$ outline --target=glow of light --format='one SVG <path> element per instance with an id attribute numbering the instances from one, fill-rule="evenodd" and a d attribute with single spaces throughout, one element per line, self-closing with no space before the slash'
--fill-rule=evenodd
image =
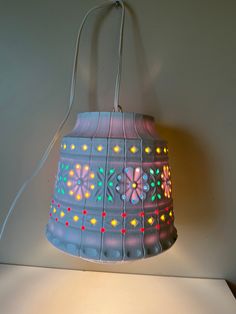
<path id="1" fill-rule="evenodd" d="M 53 209 L 53 213 L 56 213 L 56 208 L 54 207 Z"/>
<path id="2" fill-rule="evenodd" d="M 126 229 L 121 229 L 121 233 L 124 234 L 126 233 Z"/>
<path id="3" fill-rule="evenodd" d="M 79 218 L 76 214 L 73 218 L 73 219 L 76 223 L 79 219 Z"/>
<path id="4" fill-rule="evenodd" d="M 174 216 L 173 215 L 172 211 L 170 211 L 169 214 L 170 217 Z"/>
<path id="5" fill-rule="evenodd" d="M 91 174 L 90 172 L 90 178 L 92 178 L 92 180 L 95 176 L 96 175 L 92 172 Z"/>
<path id="6" fill-rule="evenodd" d="M 165 221 L 165 215 L 163 213 L 160 218 L 162 221 Z"/>
<path id="7" fill-rule="evenodd" d="M 76 197 L 77 200 L 81 200 L 81 198 L 82 198 L 80 194 L 77 194 Z"/>
<path id="8" fill-rule="evenodd" d="M 134 154 L 138 151 L 137 147 L 136 146 L 133 146 L 130 148 L 130 152 Z"/>
<path id="9" fill-rule="evenodd" d="M 151 153 L 151 148 L 150 147 L 146 147 L 145 150 L 146 153 L 149 154 Z"/>
<path id="10" fill-rule="evenodd" d="M 98 222 L 97 221 L 95 218 L 91 218 L 93 219 L 90 219 L 90 223 L 93 225 L 94 225 Z"/>
<path id="11" fill-rule="evenodd" d="M 137 183 L 133 182 L 132 184 L 132 188 L 135 189 L 137 188 Z"/>
<path id="12" fill-rule="evenodd" d="M 69 188 L 72 184 L 72 182 L 70 181 L 69 182 L 68 180 L 67 185 Z"/>
<path id="13" fill-rule="evenodd" d="M 65 214 L 62 210 L 60 213 L 60 217 L 62 218 L 66 215 Z"/>
<path id="14" fill-rule="evenodd" d="M 113 150 L 115 153 L 119 153 L 120 152 L 120 148 L 117 144 L 116 146 L 114 146 Z"/>
<path id="15" fill-rule="evenodd" d="M 118 221 L 116 219 L 112 219 L 110 223 L 112 226 L 112 227 L 116 227 L 118 225 Z"/>
<path id="16" fill-rule="evenodd" d="M 85 143 L 83 146 L 82 144 L 82 149 L 83 151 L 87 151 L 88 149 L 88 147 Z"/>
<path id="17" fill-rule="evenodd" d="M 92 183 L 90 186 L 91 187 L 89 188 L 93 190 L 95 187 L 94 183 L 93 185 Z"/>
<path id="18" fill-rule="evenodd" d="M 100 230 L 103 234 L 106 230 L 103 226 Z"/>
<path id="19" fill-rule="evenodd" d="M 75 171 L 71 170 L 70 169 L 69 174 L 71 177 L 74 176 L 74 172 Z"/>
<path id="20" fill-rule="evenodd" d="M 169 151 L 168 150 L 165 146 L 163 150 L 165 154 Z"/>
<path id="21" fill-rule="evenodd" d="M 97 151 L 101 152 L 103 150 L 103 146 L 99 145 L 98 147 L 97 145 Z"/>
<path id="22" fill-rule="evenodd" d="M 72 143 L 70 147 L 72 151 L 73 150 L 75 149 L 75 145 L 73 144 Z"/>
<path id="23" fill-rule="evenodd" d="M 63 146 L 64 151 L 67 147 L 67 145 L 65 143 Z"/>
<path id="24" fill-rule="evenodd" d="M 81 165 L 80 164 L 76 164 L 75 168 L 76 166 L 76 169 L 80 169 L 81 167 Z"/>
<path id="25" fill-rule="evenodd" d="M 74 193 L 71 189 L 69 192 L 69 196 L 70 194 L 72 196 Z"/>
<path id="26" fill-rule="evenodd" d="M 162 148 L 158 147 L 156 149 L 157 154 L 160 154 L 161 153 L 161 149 Z"/>
<path id="27" fill-rule="evenodd" d="M 87 172 L 89 170 L 89 166 L 87 165 L 86 164 L 84 168 Z"/>
<path id="28" fill-rule="evenodd" d="M 151 217 L 148 219 L 148 222 L 151 226 L 154 222 L 154 219 L 155 218 Z"/>
<path id="29" fill-rule="evenodd" d="M 130 221 L 130 224 L 134 227 L 136 227 L 138 223 L 138 222 L 134 217 L 134 219 Z"/>
<path id="30" fill-rule="evenodd" d="M 85 193 L 85 198 L 89 198 L 90 197 L 90 193 L 88 192 Z"/>

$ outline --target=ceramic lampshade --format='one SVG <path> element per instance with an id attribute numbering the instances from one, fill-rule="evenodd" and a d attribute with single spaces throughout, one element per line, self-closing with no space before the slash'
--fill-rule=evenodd
<path id="1" fill-rule="evenodd" d="M 46 228 L 46 235 L 48 239 L 54 246 L 63 251 L 81 258 L 97 262 L 119 262 L 140 259 L 156 255 L 170 248 L 176 240 L 177 232 L 174 226 L 174 215 L 171 195 L 172 191 L 167 143 L 157 134 L 153 117 L 140 114 L 123 112 L 87 112 L 78 114 L 76 125 L 72 132 L 62 139 L 60 155 L 53 199 L 51 201 L 49 221 Z"/>

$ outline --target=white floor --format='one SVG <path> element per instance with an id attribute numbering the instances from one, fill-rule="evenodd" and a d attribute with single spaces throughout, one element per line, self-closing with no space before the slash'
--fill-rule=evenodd
<path id="1" fill-rule="evenodd" d="M 197 279 L 140 275 L 117 274 L 109 273 L 89 272 L 20 266 L 0 265 L 0 314 L 7 314 L 95 314 L 156 314 L 160 313 L 189 314 L 193 314 L 197 313 L 202 314 L 236 314 L 236 302 L 227 285 L 224 280 Z"/>

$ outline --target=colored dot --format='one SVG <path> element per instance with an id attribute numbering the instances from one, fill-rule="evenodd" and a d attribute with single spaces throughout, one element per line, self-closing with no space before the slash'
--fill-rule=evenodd
<path id="1" fill-rule="evenodd" d="M 69 222 L 67 220 L 65 223 L 66 227 L 70 226 L 69 225 Z"/>
<path id="2" fill-rule="evenodd" d="M 113 187 L 113 182 L 111 181 L 107 184 L 111 187 Z"/>
<path id="3" fill-rule="evenodd" d="M 135 171 L 139 173 L 140 172 L 140 168 L 136 168 Z"/>
<path id="4" fill-rule="evenodd" d="M 121 229 L 121 233 L 124 234 L 126 233 L 126 229 Z"/>
<path id="5" fill-rule="evenodd" d="M 108 197 L 108 201 L 111 201 L 109 202 L 113 201 L 113 198 L 110 194 Z"/>
<path id="6" fill-rule="evenodd" d="M 87 165 L 86 164 L 84 168 L 87 172 L 89 170 L 89 166 Z"/>
<path id="7" fill-rule="evenodd" d="M 55 222 L 58 222 L 58 218 L 54 219 L 57 221 Z"/>
<path id="8" fill-rule="evenodd" d="M 99 170 L 99 172 L 103 174 L 104 173 L 104 169 L 100 167 Z"/>
<path id="9" fill-rule="evenodd" d="M 125 217 L 126 219 L 127 215 L 126 213 L 122 213 L 121 215 L 124 219 Z"/>
<path id="10" fill-rule="evenodd" d="M 97 151 L 101 152 L 103 150 L 103 146 L 99 145 L 98 147 L 97 145 Z"/>
<path id="11" fill-rule="evenodd" d="M 70 170 L 69 173 L 70 176 L 74 176 L 74 171 L 72 170 Z"/>
<path id="12" fill-rule="evenodd" d="M 66 176 L 65 178 L 64 176 L 63 181 L 66 182 L 67 180 Z"/>
<path id="13" fill-rule="evenodd" d="M 73 218 L 73 219 L 76 223 L 79 219 L 79 218 L 76 214 Z"/>
<path id="14" fill-rule="evenodd" d="M 156 149 L 157 154 L 160 154 L 161 153 L 161 149 L 162 148 L 158 147 Z"/>
<path id="15" fill-rule="evenodd" d="M 149 170 L 151 175 L 152 174 L 153 175 L 154 174 L 154 170 L 151 168 Z"/>
<path id="16" fill-rule="evenodd" d="M 151 201 L 155 201 L 156 197 L 154 194 L 151 198 Z"/>
<path id="17" fill-rule="evenodd" d="M 132 188 L 135 189 L 137 188 L 137 183 L 135 182 L 132 183 Z"/>
<path id="18" fill-rule="evenodd" d="M 131 220 L 130 223 L 131 226 L 136 227 L 138 224 L 137 218 L 136 220 L 135 218 Z"/>
<path id="19" fill-rule="evenodd" d="M 160 218 L 162 221 L 165 221 L 165 215 L 163 213 Z"/>
<path id="20" fill-rule="evenodd" d="M 109 172 L 111 173 L 109 174 L 113 174 L 115 171 L 114 167 L 113 169 L 112 167 Z"/>
<path id="21" fill-rule="evenodd" d="M 161 181 L 158 181 L 157 184 L 159 187 L 161 185 Z"/>
<path id="22" fill-rule="evenodd" d="M 70 181 L 68 181 L 67 184 L 68 187 L 72 186 L 72 182 Z"/>
<path id="23" fill-rule="evenodd" d="M 174 216 L 173 215 L 172 211 L 170 211 L 169 214 L 170 217 Z"/>
<path id="24" fill-rule="evenodd" d="M 157 210 L 159 209 L 155 210 L 155 214 L 158 215 L 159 214 L 159 210 Z"/>
<path id="25" fill-rule="evenodd" d="M 155 183 L 153 182 L 151 182 L 151 186 L 154 187 L 155 187 Z"/>
<path id="26" fill-rule="evenodd" d="M 72 196 L 74 193 L 71 189 L 69 192 L 69 196 L 70 194 Z"/>
<path id="27" fill-rule="evenodd" d="M 60 204 L 58 204 L 57 207 L 60 208 Z"/>
<path id="28" fill-rule="evenodd" d="M 55 212 L 57 211 L 55 207 L 53 209 L 53 213 L 57 213 Z"/>
<path id="29" fill-rule="evenodd" d="M 70 213 L 71 209 L 69 206 L 67 209 Z"/>
<path id="30" fill-rule="evenodd" d="M 66 144 L 63 144 L 63 148 L 64 150 L 68 147 L 67 146 Z"/>
<path id="31" fill-rule="evenodd" d="M 152 217 L 151 217 L 149 219 L 148 217 L 148 222 L 151 226 L 154 222 L 154 218 Z"/>
<path id="32" fill-rule="evenodd" d="M 65 191 L 62 187 L 61 192 L 63 194 L 65 194 Z"/>
<path id="33" fill-rule="evenodd" d="M 160 171 L 159 169 L 156 169 L 156 173 L 157 175 L 161 172 Z"/>
<path id="34" fill-rule="evenodd" d="M 144 212 L 140 212 L 139 215 L 139 216 L 144 217 L 145 216 Z"/>
<path id="35" fill-rule="evenodd" d="M 82 144 L 82 149 L 83 151 L 87 151 L 88 149 L 88 147 L 85 143 L 83 146 Z"/>
<path id="36" fill-rule="evenodd" d="M 93 190 L 95 187 L 94 183 L 93 185 L 92 183 L 90 186 L 91 187 L 89 188 Z"/>
<path id="37" fill-rule="evenodd" d="M 148 154 L 152 153 L 151 152 L 151 148 L 149 147 L 145 147 L 145 152 Z"/>
<path id="38" fill-rule="evenodd" d="M 164 150 L 165 155 L 166 154 L 168 150 L 167 151 L 167 147 L 164 147 L 163 152 Z"/>
<path id="39" fill-rule="evenodd" d="M 50 202 L 53 204 L 56 202 L 53 200 Z"/>
<path id="40" fill-rule="evenodd" d="M 112 219 L 110 223 L 112 226 L 112 227 L 116 227 L 118 225 L 118 221 L 116 219 Z"/>
<path id="41" fill-rule="evenodd" d="M 146 230 L 144 228 L 140 228 L 140 232 L 144 232 Z"/>
<path id="42" fill-rule="evenodd" d="M 49 216 L 52 217 L 52 213 L 50 213 Z"/>
<path id="43" fill-rule="evenodd" d="M 119 153 L 120 151 L 120 146 L 117 145 L 113 147 L 113 151 L 116 153 Z"/>
<path id="44" fill-rule="evenodd" d="M 133 146 L 130 148 L 130 152 L 134 154 L 138 151 L 137 147 L 136 146 Z"/>
<path id="45" fill-rule="evenodd" d="M 103 233 L 107 230 L 103 227 L 100 229 L 101 233 Z"/>
<path id="46" fill-rule="evenodd" d="M 99 181 L 98 184 L 98 186 L 102 186 L 102 181 Z"/>
<path id="47" fill-rule="evenodd" d="M 60 217 L 62 218 L 66 215 L 65 214 L 62 210 L 60 213 Z"/>
<path id="48" fill-rule="evenodd" d="M 100 201 L 102 200 L 102 196 L 100 195 L 98 195 L 97 200 Z"/>
<path id="49" fill-rule="evenodd" d="M 80 169 L 81 167 L 81 165 L 80 164 L 76 164 L 75 168 L 76 166 L 76 169 Z"/>
<path id="50" fill-rule="evenodd" d="M 82 212 L 85 216 L 87 214 L 87 210 L 83 210 Z"/>
<path id="51" fill-rule="evenodd" d="M 160 224 L 158 224 L 154 227 L 158 230 L 160 230 Z"/>
<path id="52" fill-rule="evenodd" d="M 93 219 L 90 219 L 90 223 L 93 225 L 94 225 L 98 222 L 97 221 L 95 218 L 91 218 Z"/>
<path id="53" fill-rule="evenodd" d="M 102 212 L 102 217 L 106 217 L 106 212 Z"/>
<path id="54" fill-rule="evenodd" d="M 95 176 L 95 175 L 92 171 L 90 174 L 90 178 L 92 178 L 92 180 Z"/>
<path id="55" fill-rule="evenodd" d="M 81 230 L 84 231 L 85 230 L 85 226 L 81 226 Z"/>
<path id="56" fill-rule="evenodd" d="M 77 200 L 81 200 L 81 198 L 82 198 L 80 194 L 77 194 L 76 197 Z"/>
<path id="57" fill-rule="evenodd" d="M 161 194 L 157 194 L 158 199 L 161 199 Z"/>
<path id="58" fill-rule="evenodd" d="M 85 198 L 89 198 L 90 197 L 90 193 L 88 192 L 85 193 Z"/>
<path id="59" fill-rule="evenodd" d="M 70 147 L 72 151 L 73 150 L 75 149 L 75 145 L 73 144 L 72 143 Z"/>

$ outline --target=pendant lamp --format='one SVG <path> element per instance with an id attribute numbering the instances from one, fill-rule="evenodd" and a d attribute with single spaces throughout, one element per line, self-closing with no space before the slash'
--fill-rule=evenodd
<path id="1" fill-rule="evenodd" d="M 119 103 L 119 92 L 124 16 L 124 1 L 116 1 L 115 5 L 122 8 L 122 16 L 120 36 L 118 71 L 116 85 L 114 112 L 89 112 L 79 113 L 74 129 L 62 139 L 60 155 L 53 199 L 50 206 L 49 220 L 46 229 L 46 238 L 57 248 L 67 253 L 95 262 L 118 262 L 135 260 L 157 255 L 171 247 L 177 238 L 177 233 L 174 223 L 174 218 L 170 169 L 168 161 L 168 150 L 166 141 L 162 140 L 156 131 L 154 118 L 150 116 L 136 113 L 122 112 Z"/>

